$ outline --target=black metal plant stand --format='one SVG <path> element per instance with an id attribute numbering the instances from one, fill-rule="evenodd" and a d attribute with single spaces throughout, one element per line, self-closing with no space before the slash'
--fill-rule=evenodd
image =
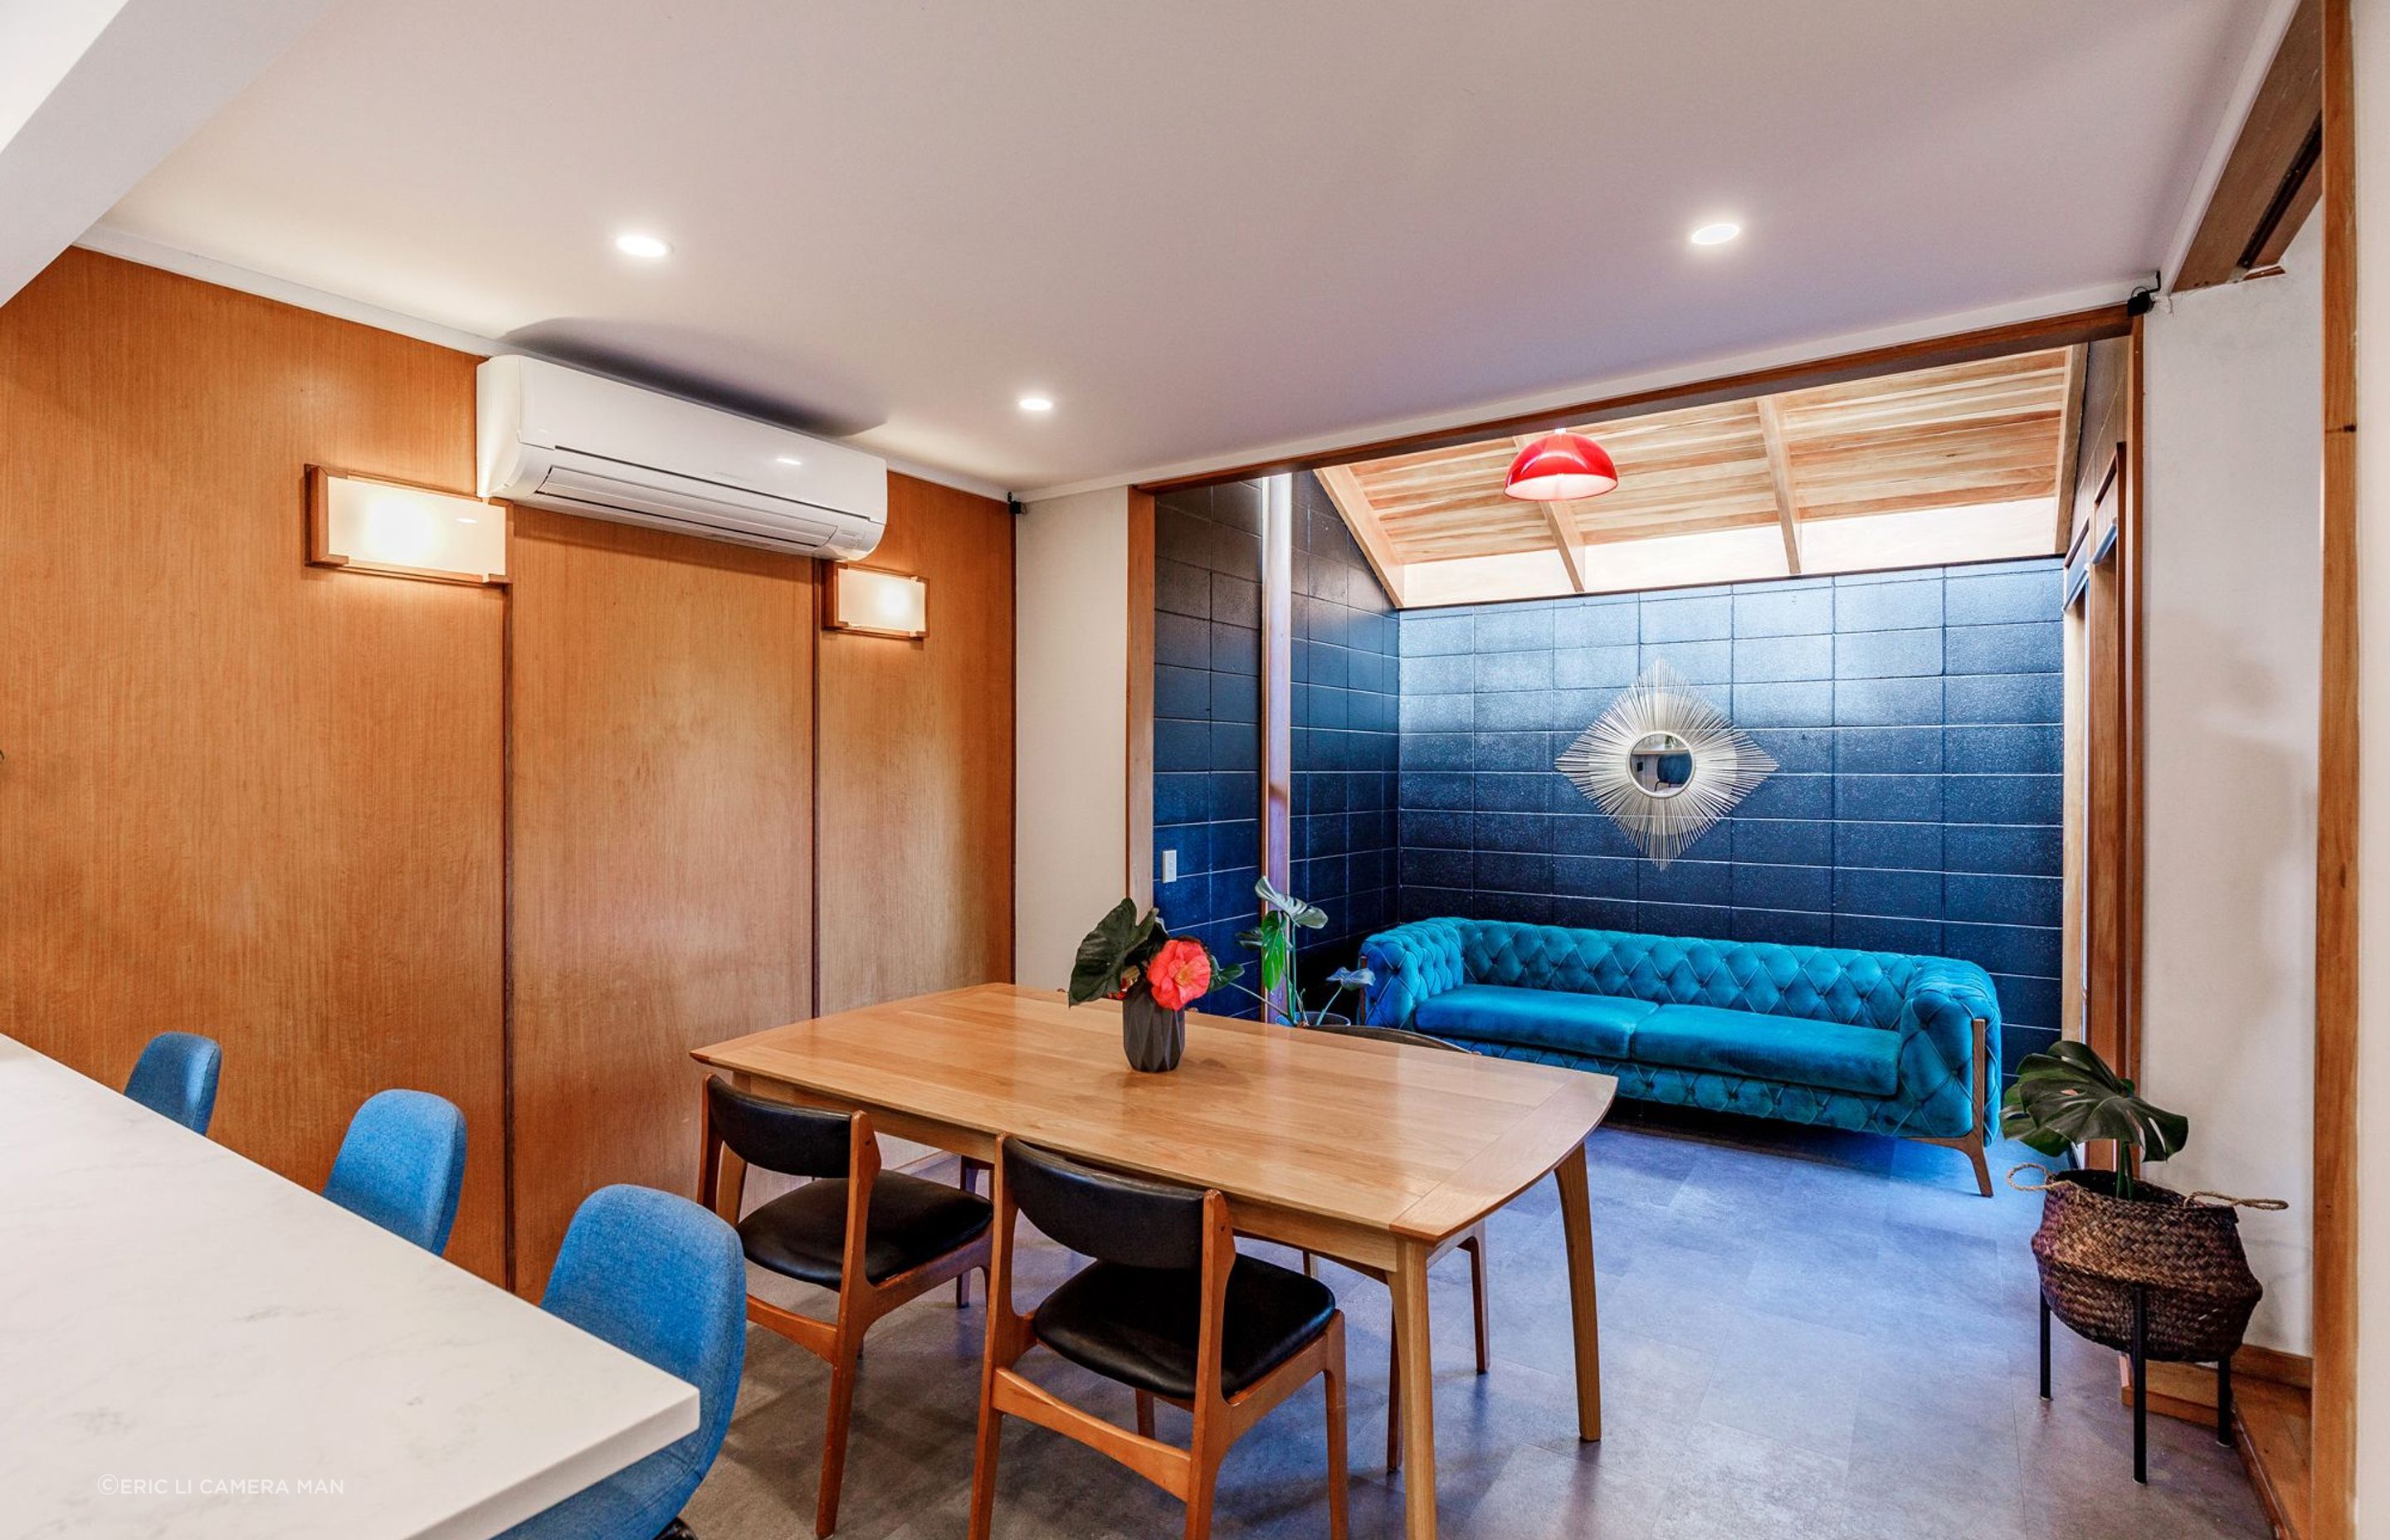
<path id="1" fill-rule="evenodd" d="M 2133 1320 L 2129 1358 L 2133 1402 L 2133 1475 L 2137 1483 L 2147 1484 L 2147 1380 L 2148 1290 L 2145 1285 L 2132 1285 Z M 2217 1413 L 2215 1430 L 2216 1442 L 2229 1446 L 2233 1444 L 2232 1423 L 2233 1406 L 2230 1353 L 2217 1360 Z M 2039 1395 L 2044 1401 L 2051 1400 L 2051 1309 L 2046 1293 L 2039 1295 Z"/>

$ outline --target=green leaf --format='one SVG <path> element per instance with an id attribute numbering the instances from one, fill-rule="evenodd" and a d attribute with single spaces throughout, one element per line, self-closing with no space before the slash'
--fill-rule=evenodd
<path id="1" fill-rule="evenodd" d="M 2075 1145 L 2108 1140 L 2149 1161 L 2163 1161 L 2179 1151 L 2189 1140 L 2188 1119 L 2155 1107 L 2137 1096 L 2130 1082 L 2116 1074 L 2087 1044 L 2062 1040 L 2046 1051 L 2025 1057 L 2002 1101 L 2002 1132 L 2044 1154 L 2058 1155 Z"/>
<path id="2" fill-rule="evenodd" d="M 1157 915 L 1150 913 L 1139 921 L 1133 901 L 1124 897 L 1082 941 L 1075 956 L 1068 992 L 1068 1003 L 1074 1006 L 1112 994 L 1130 963 L 1166 934 Z"/>

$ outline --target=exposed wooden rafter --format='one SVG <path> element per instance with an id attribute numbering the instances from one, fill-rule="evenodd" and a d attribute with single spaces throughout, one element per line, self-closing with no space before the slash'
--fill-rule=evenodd
<path id="1" fill-rule="evenodd" d="M 1394 607 L 1401 608 L 1405 602 L 1404 564 L 1395 555 L 1377 512 L 1353 468 L 1347 466 L 1323 467 L 1317 473 Z"/>
<path id="2" fill-rule="evenodd" d="M 1525 437 L 1517 432 L 1323 469 L 1321 478 L 1398 607 L 1464 603 L 1826 572 L 2052 554 L 2062 548 L 2051 507 L 2085 372 L 2081 352 L 2071 345 L 1618 418 L 1586 427 L 1619 465 L 1621 484 L 1596 500 L 1547 504 L 1505 496 L 1504 479 Z"/>
<path id="3" fill-rule="evenodd" d="M 2055 536 L 2059 550 L 2069 548 L 2075 521 L 2075 505 L 2081 443 L 2088 344 L 2078 344 L 2067 349 L 2058 444 L 2058 467 L 2054 493 L 2056 502 Z"/>
<path id="4" fill-rule="evenodd" d="M 1799 529 L 1799 508 L 1779 399 L 1764 396 L 1754 401 L 1789 573 L 1797 576 L 1803 572 Z"/>
<path id="5" fill-rule="evenodd" d="M 1581 505 L 1577 500 L 1539 502 L 1553 545 L 1560 554 L 1571 585 L 1578 593 L 1587 592 L 1587 585 L 1583 554 L 1584 539 L 1577 511 Z M 1513 438 L 1514 444 L 1522 450 L 1536 441 L 1536 435 L 1518 435 Z"/>

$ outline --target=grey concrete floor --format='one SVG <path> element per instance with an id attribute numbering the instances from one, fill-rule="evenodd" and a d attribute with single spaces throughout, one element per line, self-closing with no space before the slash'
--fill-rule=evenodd
<path id="1" fill-rule="evenodd" d="M 1487 1376 L 1472 1372 L 1466 1258 L 1439 1264 L 1433 1298 L 1441 1533 L 1448 1536 L 1876 1540 L 2195 1540 L 2270 1533 L 2234 1456 L 2199 1427 L 2152 1417 L 2150 1485 L 2131 1482 L 2129 1415 L 2117 1402 L 2114 1357 L 2059 1331 L 2054 1402 L 2037 1396 L 2035 1281 L 2027 1242 L 2039 1200 L 2005 1189 L 1985 1200 L 1954 1150 L 1624 1104 L 1591 1150 L 1606 1436 L 1598 1445 L 1576 1441 L 1562 1250 L 1552 1183 L 1533 1188 L 1491 1222 L 1495 1364 Z M 935 1293 L 880 1323 L 867 1344 L 838 1534 L 854 1540 L 936 1540 L 963 1534 L 970 1484 L 983 1305 Z M 777 1540 L 811 1534 L 828 1374 L 813 1356 L 755 1328 L 737 1415 L 722 1457 L 685 1513 L 701 1540 Z M 1176 1535 L 1180 1507 L 1119 1466 L 1046 1431 L 1008 1421 L 995 1525 L 998 1537 Z M 1323 1399 L 1315 1385 L 1281 1406 L 1231 1451 L 1222 1476 L 1215 1534 L 1268 1537 L 1325 1535 Z M 1352 1530 L 1357 1537 L 1401 1534 L 1402 1489 L 1382 1469 L 1390 1301 L 1380 1284 L 1326 1265 L 1349 1321 Z M 1129 1392 L 1033 1352 L 1037 1377 L 1081 1404 L 1128 1420 Z M 1072 1259 L 1042 1239 L 1024 1250 L 1019 1297 L 1024 1307 L 1066 1274 Z M 829 1296 L 758 1272 L 759 1293 L 827 1315 Z M 1162 1434 L 1184 1439 L 1184 1416 L 1163 1407 Z M 1995 1174 L 2029 1153 L 2002 1146 Z"/>

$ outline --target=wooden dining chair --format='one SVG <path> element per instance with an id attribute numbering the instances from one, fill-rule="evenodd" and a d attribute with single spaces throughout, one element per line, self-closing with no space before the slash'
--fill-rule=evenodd
<path id="1" fill-rule="evenodd" d="M 1109 1173 L 1006 1137 L 996 1160 L 994 1246 L 987 1278 L 988 1317 L 969 1535 L 983 1540 L 990 1535 L 1003 1416 L 1019 1417 L 1085 1444 L 1183 1500 L 1188 1540 L 1208 1537 L 1219 1467 L 1233 1442 L 1314 1376 L 1325 1377 L 1330 1534 L 1347 1537 L 1344 1331 L 1331 1290 L 1297 1272 L 1238 1253 L 1224 1195 Z M 1136 1392 L 1136 1432 L 1072 1405 L 1023 1377 L 1014 1366 L 1035 1344 Z M 1031 1315 L 1014 1311 L 1011 1284 L 1017 1219 L 1022 1213 L 1055 1242 L 1095 1259 L 1054 1290 Z M 1185 1449 L 1154 1437 L 1154 1402 L 1159 1397 L 1191 1412 L 1193 1433 Z"/>
<path id="2" fill-rule="evenodd" d="M 1476 1373 L 1487 1374 L 1490 1358 L 1490 1315 L 1485 1260 L 1485 1229 L 1482 1223 L 1447 1240 L 1430 1259 L 1430 1264 L 1455 1250 L 1470 1254 Z M 1313 1022 L 1305 1030 L 1322 1031 L 1366 1040 L 1460 1053 L 1473 1052 L 1458 1044 L 1413 1031 L 1345 1022 Z M 1401 1469 L 1401 1408 L 1399 1353 L 1390 1332 L 1386 1467 L 1391 1473 Z M 1344 1263 L 1349 1267 L 1391 1287 L 1389 1276 L 1381 1269 L 1365 1264 Z M 1304 1275 L 1317 1277 L 1317 1257 L 1307 1250 L 1302 1252 Z"/>
<path id="3" fill-rule="evenodd" d="M 711 1077 L 704 1091 L 700 1203 L 717 1212 L 723 1151 L 726 1149 L 749 1167 L 814 1179 L 737 1220 L 737 1227 L 747 1261 L 775 1273 L 837 1291 L 836 1319 L 807 1317 L 749 1293 L 746 1316 L 823 1358 L 832 1371 L 816 1520 L 816 1535 L 829 1536 L 835 1529 L 863 1340 L 873 1323 L 919 1295 L 988 1263 L 991 1203 L 975 1195 L 899 1172 L 882 1172 L 878 1142 L 867 1113 L 833 1113 L 751 1096 Z"/>

